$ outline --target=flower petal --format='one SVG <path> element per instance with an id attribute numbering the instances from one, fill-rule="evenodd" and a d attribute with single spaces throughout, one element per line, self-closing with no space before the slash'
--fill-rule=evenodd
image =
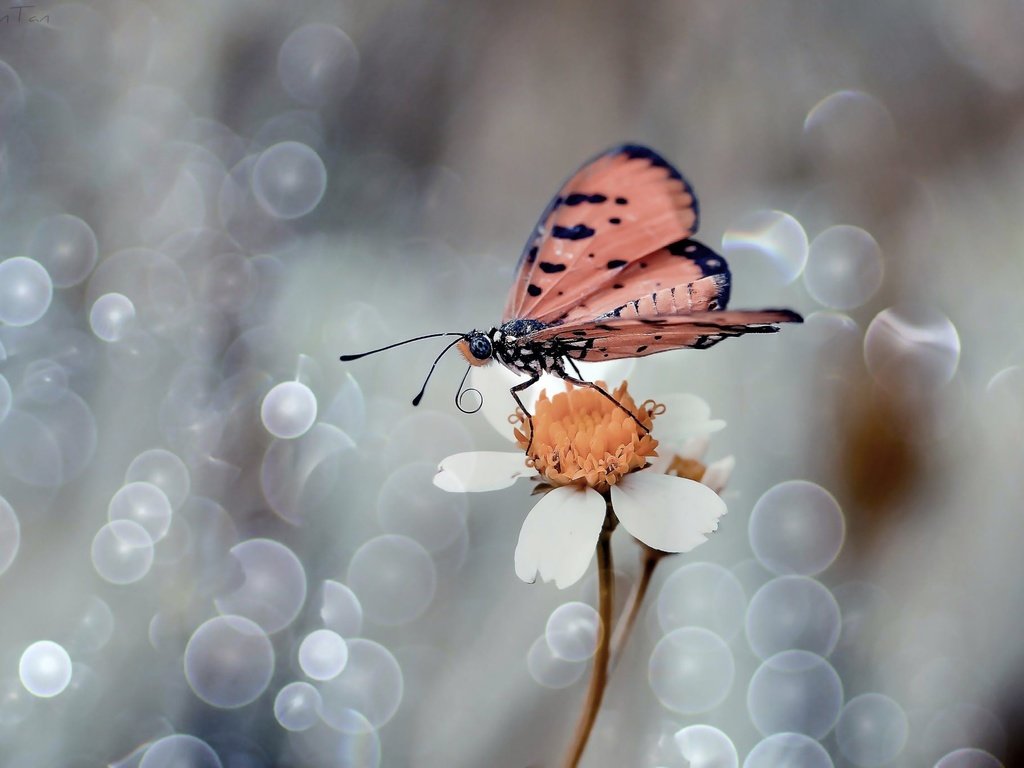
<path id="1" fill-rule="evenodd" d="M 706 486 L 695 481 L 645 470 L 628 475 L 618 484 L 611 487 L 612 503 L 617 517 L 630 534 L 649 546 L 665 552 L 687 552 L 707 540 L 705 535 L 717 529 L 718 520 L 727 510 L 725 504 L 717 494 Z"/>
<path id="2" fill-rule="evenodd" d="M 488 423 L 493 427 L 506 439 L 515 442 L 513 427 L 508 418 L 516 411 L 517 406 L 509 393 L 510 388 L 527 380 L 524 376 L 517 374 L 499 363 L 473 367 L 470 373 L 469 386 L 477 390 L 482 398 L 481 410 Z M 535 412 L 535 403 L 542 391 L 547 390 L 549 395 L 566 390 L 565 384 L 561 379 L 549 374 L 544 374 L 536 384 L 519 393 L 520 398 L 531 413 Z"/>
<path id="3" fill-rule="evenodd" d="M 701 483 L 707 486 L 720 495 L 727 484 L 730 478 L 736 463 L 735 457 L 730 455 L 708 465 L 701 479 Z"/>
<path id="4" fill-rule="evenodd" d="M 655 399 L 666 406 L 666 416 L 671 415 L 693 421 L 705 421 L 710 417 L 711 409 L 707 402 L 695 395 L 688 393 L 671 393 Z"/>
<path id="5" fill-rule="evenodd" d="M 535 473 L 526 465 L 523 453 L 499 452 L 466 452 L 450 456 L 441 461 L 438 472 L 433 479 L 434 485 L 448 492 L 479 492 L 496 490 L 511 486 L 517 478 L 530 476 Z"/>
<path id="6" fill-rule="evenodd" d="M 605 502 L 601 495 L 589 488 L 581 489 L 564 485 L 549 492 L 532 509 L 523 524 L 515 553 L 515 570 L 520 579 L 529 583 L 535 582 L 538 572 L 543 581 L 554 581 L 558 589 L 565 589 L 578 581 L 585 573 L 595 553 L 596 545 L 605 517 Z"/>
<path id="7" fill-rule="evenodd" d="M 702 399 L 689 393 L 678 393 L 656 398 L 658 402 L 666 406 L 666 412 L 656 418 L 655 427 L 659 441 L 664 441 L 670 444 L 678 444 L 689 438 L 712 433 L 724 428 L 726 424 L 723 420 L 710 418 L 710 406 Z"/>
<path id="8" fill-rule="evenodd" d="M 710 446 L 711 439 L 709 433 L 699 435 L 689 438 L 683 441 L 679 447 L 678 455 L 683 458 L 693 459 L 698 461 L 702 459 Z"/>
<path id="9" fill-rule="evenodd" d="M 659 474 L 665 474 L 668 470 L 672 462 L 674 455 L 671 451 L 663 449 L 662 445 L 659 441 L 658 456 L 648 459 L 645 471 L 650 471 Z"/>

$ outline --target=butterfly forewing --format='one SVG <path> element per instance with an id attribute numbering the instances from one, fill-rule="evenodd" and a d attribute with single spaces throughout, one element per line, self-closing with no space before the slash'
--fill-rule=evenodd
<path id="1" fill-rule="evenodd" d="M 573 359 L 591 362 L 644 356 L 679 348 L 707 348 L 726 338 L 751 333 L 771 333 L 779 331 L 779 323 L 801 322 L 802 317 L 786 308 L 755 311 L 705 311 L 656 317 L 623 317 L 568 323 L 540 330 L 525 339 L 528 343 L 549 345 L 552 350 L 561 352 Z"/>
<path id="2" fill-rule="evenodd" d="M 622 280 L 615 280 L 633 263 L 695 233 L 698 221 L 697 202 L 690 186 L 678 171 L 651 149 L 636 145 L 622 145 L 606 152 L 584 165 L 567 181 L 545 211 L 521 257 L 516 278 L 506 306 L 504 320 L 528 318 L 549 322 L 564 320 L 574 310 L 588 311 L 588 296 L 605 293 Z M 701 277 L 699 272 L 683 276 L 681 284 Z"/>

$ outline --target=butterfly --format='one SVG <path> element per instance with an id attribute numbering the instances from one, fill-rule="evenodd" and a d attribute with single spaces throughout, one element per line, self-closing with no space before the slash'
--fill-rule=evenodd
<path id="1" fill-rule="evenodd" d="M 693 238 L 699 223 L 699 203 L 687 179 L 657 152 L 643 145 L 617 145 L 587 161 L 565 183 L 543 212 L 521 254 L 500 325 L 483 332 L 429 334 L 356 355 L 342 355 L 343 362 L 422 339 L 457 336 L 438 356 L 413 404 L 418 404 L 437 363 L 454 345 L 473 368 L 494 361 L 527 378 L 510 389 L 512 397 L 533 424 L 520 394 L 547 372 L 577 386 L 593 388 L 621 407 L 605 389 L 583 378 L 576 363 L 639 357 L 682 348 L 706 349 L 728 338 L 749 333 L 777 333 L 781 323 L 802 322 L 802 317 L 789 309 L 727 310 L 732 275 L 724 257 Z M 455 402 L 460 402 L 465 375 Z"/>

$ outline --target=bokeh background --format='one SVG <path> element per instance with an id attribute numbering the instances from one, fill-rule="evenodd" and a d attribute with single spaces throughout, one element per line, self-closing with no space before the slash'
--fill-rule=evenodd
<path id="1" fill-rule="evenodd" d="M 1024 260 L 1024 5 L 1017 0 L 884 2 L 477 2 L 455 1 L 50 3 L 0 12 L 0 758 L 2 766 L 555 766 L 581 707 L 594 628 L 594 574 L 567 591 L 517 581 L 511 560 L 521 522 L 534 501 L 527 485 L 476 497 L 445 495 L 429 483 L 438 460 L 455 451 L 509 447 L 484 414 L 462 415 L 452 401 L 463 367 L 446 358 L 419 409 L 409 404 L 439 347 L 427 342 L 344 365 L 337 358 L 421 333 L 487 328 L 498 321 L 517 255 L 547 197 L 581 160 L 623 139 L 650 144 L 679 166 L 698 190 L 703 216 L 699 237 L 731 260 L 735 307 L 792 306 L 808 319 L 776 336 L 731 340 L 711 350 L 664 354 L 593 375 L 628 377 L 638 398 L 685 390 L 703 397 L 729 426 L 715 437 L 709 457 L 737 456 L 727 515 L 709 544 L 661 564 L 635 636 L 613 676 L 584 766 L 930 766 L 972 768 L 1021 764 L 1024 670 L 1021 648 Z M 614 543 L 620 595 L 636 576 L 637 551 L 621 534 Z M 485 411 L 503 417 L 512 402 L 486 389 Z"/>

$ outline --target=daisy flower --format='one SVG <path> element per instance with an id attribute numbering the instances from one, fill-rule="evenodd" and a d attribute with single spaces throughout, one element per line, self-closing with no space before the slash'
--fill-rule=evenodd
<path id="1" fill-rule="evenodd" d="M 456 454 L 443 460 L 433 483 L 449 492 L 484 492 L 511 486 L 519 478 L 535 478 L 544 494 L 524 520 L 515 554 L 515 571 L 522 580 L 533 583 L 538 577 L 563 589 L 577 582 L 590 566 L 601 531 L 620 523 L 627 532 L 649 548 L 667 553 L 688 552 L 706 540 L 727 508 L 711 484 L 700 483 L 710 471 L 716 485 L 723 484 L 731 465 L 704 468 L 698 458 L 709 434 L 723 427 L 725 422 L 709 419 L 710 409 L 701 399 L 691 395 L 677 395 L 636 405 L 625 382 L 610 393 L 623 409 L 592 388 L 571 388 L 550 398 L 543 392 L 534 407 L 532 443 L 530 420 L 520 411 L 513 418 L 520 452 L 471 452 Z M 659 445 L 679 447 L 659 456 Z"/>

